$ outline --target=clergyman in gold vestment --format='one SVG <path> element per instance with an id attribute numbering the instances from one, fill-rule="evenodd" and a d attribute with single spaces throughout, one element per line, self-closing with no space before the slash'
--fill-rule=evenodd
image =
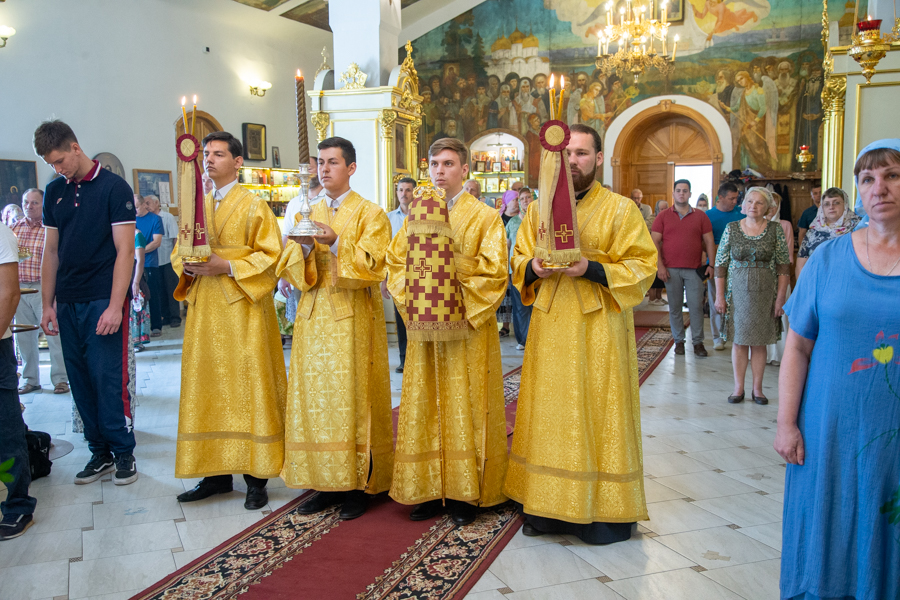
<path id="1" fill-rule="evenodd" d="M 226 132 L 215 132 L 204 138 L 204 166 L 216 186 L 205 198 L 206 229 L 212 253 L 207 263 L 184 264 L 175 246 L 171 263 L 180 280 L 175 299 L 188 301 L 183 351 L 175 476 L 181 478 L 205 478 L 193 489 L 177 497 L 180 502 L 190 502 L 232 490 L 232 474 L 243 473 L 248 488 L 245 508 L 256 511 L 267 505 L 266 479 L 279 476 L 284 457 L 284 408 L 286 389 L 284 358 L 274 309 L 275 267 L 281 252 L 280 232 L 276 218 L 267 204 L 237 183 L 237 171 L 242 163 L 241 142 Z"/>
<path id="2" fill-rule="evenodd" d="M 332 137 L 319 143 L 318 172 L 327 196 L 313 207 L 311 218 L 324 232 L 314 238 L 290 238 L 276 272 L 302 291 L 293 330 L 286 422 L 286 457 L 282 475 L 288 487 L 316 489 L 320 492 L 298 509 L 303 514 L 313 514 L 341 502 L 341 519 L 359 518 L 366 511 L 367 497 L 390 489 L 393 457 L 393 434 L 386 326 L 379 286 L 385 277 L 385 252 L 390 241 L 391 225 L 383 209 L 350 190 L 350 178 L 356 169 L 356 152 L 349 140 Z"/>
<path id="3" fill-rule="evenodd" d="M 602 159 L 599 136 L 586 125 L 572 125 L 568 150 L 576 201 L 582 260 L 562 272 L 544 269 L 534 253 L 539 216 L 537 201 L 529 210 L 519 230 L 512 260 L 513 282 L 521 294 L 523 305 L 534 305 L 524 359 L 510 462 L 504 492 L 523 506 L 526 518 L 523 534 L 570 533 L 589 543 L 608 543 L 629 539 L 634 522 L 648 519 L 644 494 L 637 364 L 632 309 L 641 302 L 656 273 L 656 250 L 639 210 L 631 200 L 608 191 L 593 179 Z"/>
<path id="4" fill-rule="evenodd" d="M 506 292 L 508 260 L 505 233 L 499 214 L 461 189 L 468 170 L 466 147 L 456 139 L 446 138 L 436 141 L 429 150 L 430 175 L 435 185 L 446 191 L 456 274 L 461 287 L 469 329 L 468 339 L 442 342 L 408 341 L 400 408 L 391 497 L 402 504 L 418 504 L 411 514 L 412 520 L 424 520 L 438 513 L 444 500 L 452 500 L 451 515 L 456 524 L 470 523 L 475 517 L 475 506 L 489 507 L 507 501 L 500 488 L 507 468 L 507 438 L 500 347 L 495 312 Z M 405 285 L 408 247 L 406 223 L 393 239 L 387 255 L 388 289 L 407 324 Z"/>

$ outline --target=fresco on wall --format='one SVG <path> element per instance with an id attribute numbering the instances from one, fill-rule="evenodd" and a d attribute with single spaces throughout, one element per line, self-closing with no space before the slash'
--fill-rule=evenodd
<path id="1" fill-rule="evenodd" d="M 549 116 L 548 78 L 551 72 L 565 75 L 567 93 L 562 117 L 569 123 L 587 123 L 604 135 L 612 122 L 636 101 L 663 94 L 685 94 L 708 103 L 730 123 L 734 141 L 732 149 L 735 167 L 750 167 L 765 173 L 785 173 L 799 170 L 794 157 L 803 143 L 820 159 L 819 140 L 822 118 L 821 13 L 807 0 L 681 0 L 676 3 L 684 20 L 670 27 L 669 36 L 680 35 L 676 68 L 667 78 L 650 68 L 636 84 L 630 74 L 607 76 L 595 68 L 598 24 L 606 24 L 605 3 L 594 0 L 489 0 L 412 42 L 425 109 L 424 143 L 448 136 L 470 142 L 488 129 L 508 129 L 527 139 Z"/>

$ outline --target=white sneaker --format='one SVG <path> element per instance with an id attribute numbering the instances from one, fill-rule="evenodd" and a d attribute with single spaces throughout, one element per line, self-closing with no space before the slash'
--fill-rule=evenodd
<path id="1" fill-rule="evenodd" d="M 725 345 L 723 341 L 721 339 L 719 340 L 715 340 L 714 343 L 714 349 L 716 350 L 720 350 L 720 351 L 725 349 Z"/>
<path id="2" fill-rule="evenodd" d="M 516 349 L 516 350 L 523 351 L 524 351 L 525 347 L 525 346 L 521 344 L 517 344 Z"/>

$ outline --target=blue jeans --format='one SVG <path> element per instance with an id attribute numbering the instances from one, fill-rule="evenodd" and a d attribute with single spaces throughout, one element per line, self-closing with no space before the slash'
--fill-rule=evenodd
<path id="1" fill-rule="evenodd" d="M 521 299 L 521 295 L 516 287 L 510 284 L 509 288 L 511 292 L 513 307 L 512 318 L 514 333 L 517 343 L 524 346 L 526 342 L 533 307 L 531 305 L 527 306 L 523 305 Z"/>
<path id="2" fill-rule="evenodd" d="M 117 332 L 107 335 L 96 335 L 96 329 L 99 318 L 109 305 L 109 299 L 82 303 L 58 303 L 57 316 L 65 364 L 73 397 L 84 424 L 84 435 L 93 454 L 103 455 L 112 453 L 116 456 L 133 454 L 135 440 L 132 424 L 131 396 L 129 390 L 128 356 L 130 340 L 128 304 L 122 306 L 122 324 Z"/>
<path id="3" fill-rule="evenodd" d="M 0 341 L 0 464 L 12 458 L 14 462 L 8 472 L 13 478 L 13 482 L 5 484 L 7 488 L 7 498 L 0 505 L 3 515 L 32 515 L 36 505 L 36 499 L 28 495 L 28 490 L 31 480 L 28 450 L 25 437 L 26 427 L 23 419 L 17 390 L 16 361 L 13 345 L 12 337 Z"/>
<path id="4" fill-rule="evenodd" d="M 703 290 L 703 283 L 695 269 L 677 268 L 668 268 L 669 278 L 665 284 L 667 295 L 671 331 L 675 342 L 680 343 L 685 342 L 685 328 L 682 308 L 686 296 L 690 319 L 690 325 L 693 345 L 702 344 L 704 339 Z"/>

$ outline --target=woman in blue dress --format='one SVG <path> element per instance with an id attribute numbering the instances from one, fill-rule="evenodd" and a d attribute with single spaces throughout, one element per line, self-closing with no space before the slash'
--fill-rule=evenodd
<path id="1" fill-rule="evenodd" d="M 897 308 L 900 282 L 900 140 L 882 140 L 863 149 L 854 168 L 859 195 L 870 220 L 869 226 L 822 244 L 808 262 L 786 309 L 790 323 L 779 385 L 779 409 L 775 448 L 788 464 L 785 483 L 781 586 L 782 599 L 822 600 L 827 599 L 883 600 L 900 598 L 900 312 Z"/>

